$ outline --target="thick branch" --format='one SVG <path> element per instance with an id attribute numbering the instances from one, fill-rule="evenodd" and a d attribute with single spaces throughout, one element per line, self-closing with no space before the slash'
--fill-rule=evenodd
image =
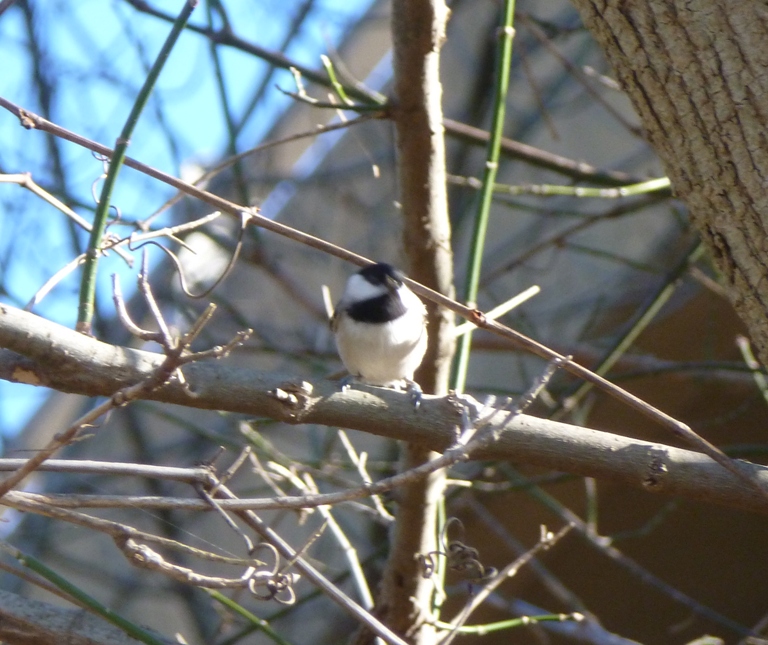
<path id="1" fill-rule="evenodd" d="M 383 388 L 356 387 L 341 393 L 336 383 L 320 380 L 311 383 L 299 378 L 227 366 L 224 362 L 193 363 L 182 369 L 192 394 L 175 380 L 149 396 L 154 400 L 204 409 L 221 410 L 271 418 L 291 424 L 312 423 L 355 429 L 391 438 L 417 442 L 441 453 L 454 442 L 463 406 L 453 397 L 426 396 L 416 413 L 408 395 Z M 768 512 L 766 501 L 754 488 L 702 454 L 556 422 L 521 415 L 505 425 L 497 443 L 475 455 L 479 459 L 501 459 L 624 483 L 656 492 L 759 512 Z M 8 349 L 0 351 L 0 378 L 91 396 L 108 396 L 121 388 L 147 378 L 165 358 L 160 354 L 111 346 L 41 318 L 5 305 L 0 308 L 0 344 Z M 768 488 L 768 467 L 736 461 L 742 469 Z"/>
<path id="2" fill-rule="evenodd" d="M 729 283 L 731 300 L 749 329 L 764 364 L 768 364 L 768 267 L 764 247 L 768 234 L 768 196 L 765 189 L 768 161 L 765 132 L 768 121 L 768 49 L 768 24 L 763 3 L 716 0 L 625 2 L 618 0 L 574 0 L 585 22 L 603 49 L 640 116 L 649 139 L 663 161 L 677 194 L 688 204 L 694 222 L 712 252 L 717 265 Z"/>

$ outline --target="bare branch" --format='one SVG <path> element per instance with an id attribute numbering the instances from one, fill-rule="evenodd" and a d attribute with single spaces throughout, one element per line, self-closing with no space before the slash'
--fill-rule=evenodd
<path id="1" fill-rule="evenodd" d="M 241 207 L 167 174 L 126 157 L 125 164 L 183 191 L 223 211 L 240 218 L 246 213 L 251 223 L 306 245 L 326 252 L 361 266 L 369 264 L 370 260 L 352 252 L 259 214 L 258 209 Z M 736 476 L 747 481 L 768 499 L 768 491 L 762 489 L 757 482 L 749 480 L 748 475 L 715 446 L 698 435 L 687 425 L 675 419 L 597 374 L 572 361 L 567 361 L 563 367 L 576 376 L 592 383 L 615 398 L 657 422 L 693 447 L 704 452 Z M 459 303 L 445 295 L 411 280 L 406 279 L 406 283 L 418 294 L 465 318 L 477 326 L 495 333 L 509 340 L 517 347 L 547 360 L 563 359 L 563 356 L 521 333 L 491 320 L 487 320 L 482 312 Z M 30 130 L 36 128 L 49 132 L 107 156 L 112 154 L 112 150 L 58 126 L 0 97 L 0 105 L 18 116 L 22 125 Z"/>
<path id="2" fill-rule="evenodd" d="M 478 411 L 483 408 L 469 397 L 460 399 L 425 395 L 418 413 L 414 411 L 408 395 L 383 388 L 361 387 L 342 392 L 331 381 L 310 381 L 218 363 L 193 363 L 184 368 L 188 386 L 173 382 L 143 395 L 149 399 L 203 409 L 222 410 L 264 416 L 292 424 L 312 423 L 349 428 L 407 441 L 415 441 L 441 452 L 454 443 L 466 406 Z M 499 440 L 475 454 L 478 459 L 504 459 L 538 465 L 562 471 L 619 481 L 651 491 L 768 513 L 765 497 L 744 481 L 703 454 L 519 414 L 497 429 Z M 28 313 L 5 305 L 0 308 L 0 343 L 12 351 L 0 351 L 0 377 L 10 381 L 41 385 L 62 391 L 94 396 L 107 396 L 147 379 L 164 360 L 159 354 L 109 345 Z M 768 468 L 735 459 L 740 470 L 764 486 L 768 486 Z M 280 391 L 293 391 L 292 397 L 278 397 Z"/>
<path id="3" fill-rule="evenodd" d="M 34 182 L 30 173 L 20 173 L 16 174 L 0 174 L 0 183 L 15 183 L 25 188 L 56 208 L 68 217 L 76 224 L 84 230 L 90 232 L 92 229 L 92 225 L 73 210 L 54 196 Z M 122 249 L 119 249 L 115 252 L 131 267 L 134 259 Z"/>
<path id="4" fill-rule="evenodd" d="M 173 378 L 189 393 L 186 383 L 179 369 L 183 365 L 203 358 L 205 353 L 193 355 L 186 350 L 205 324 L 209 321 L 212 311 L 210 307 L 201 316 L 188 334 L 178 339 L 172 338 L 153 297 L 146 279 L 146 260 L 138 283 L 160 326 L 162 335 L 158 340 L 163 344 L 166 354 L 163 360 L 148 374 L 142 379 L 130 385 L 112 391 L 108 399 L 79 418 L 63 432 L 55 435 L 47 445 L 0 483 L 0 498 L 17 485 L 57 451 L 75 440 L 81 432 L 83 428 L 89 426 L 111 410 L 147 396 L 152 392 L 161 388 Z M 233 347 L 242 342 L 245 336 L 238 334 L 234 341 L 222 348 L 214 348 L 212 355 L 217 358 L 225 354 Z"/>
<path id="5" fill-rule="evenodd" d="M 211 471 L 205 467 L 196 467 L 184 468 L 115 462 L 106 462 L 90 460 L 59 459 L 49 459 L 37 469 L 41 471 L 84 474 L 121 475 L 171 480 L 190 483 L 200 483 L 208 485 L 211 483 Z M 2 458 L 0 462 L 0 472 L 18 469 L 27 459 L 20 459 Z"/>
<path id="6" fill-rule="evenodd" d="M 353 601 L 303 558 L 276 532 L 266 523 L 252 511 L 241 512 L 241 517 L 268 542 L 272 544 L 284 558 L 292 561 L 296 568 L 335 602 L 390 645 L 407 645 L 404 641 L 376 618 Z M 234 495 L 224 486 L 220 486 L 217 492 L 223 497 L 233 499 Z"/>

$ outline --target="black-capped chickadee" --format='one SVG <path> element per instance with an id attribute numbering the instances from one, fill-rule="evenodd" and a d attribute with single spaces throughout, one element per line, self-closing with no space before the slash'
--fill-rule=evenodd
<path id="1" fill-rule="evenodd" d="M 423 303 L 403 282 L 403 275 L 388 263 L 377 263 L 363 268 L 349 278 L 344 292 L 336 307 L 331 323 L 341 360 L 352 377 L 356 377 L 367 384 L 400 388 L 406 384 L 418 403 L 420 390 L 413 380 L 414 373 L 421 363 L 427 347 L 426 309 Z"/>

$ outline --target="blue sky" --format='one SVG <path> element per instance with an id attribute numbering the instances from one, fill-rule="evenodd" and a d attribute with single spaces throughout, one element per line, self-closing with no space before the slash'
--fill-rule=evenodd
<path id="1" fill-rule="evenodd" d="M 73 2 L 42 0 L 30 3 L 34 19 L 27 21 L 20 7 L 13 6 L 0 17 L 0 96 L 32 111 L 43 112 L 34 72 L 39 69 L 53 90 L 50 97 L 52 119 L 63 127 L 112 147 L 148 69 L 171 28 L 169 23 L 133 10 L 124 0 L 80 0 Z M 227 131 L 208 40 L 188 30 L 181 36 L 159 80 L 155 92 L 133 136 L 128 154 L 166 172 L 178 175 L 186 164 L 211 164 L 226 155 Z M 1 300 L 22 307 L 49 277 L 73 257 L 71 228 L 62 214 L 14 184 L 0 184 L 0 267 L 8 293 L 0 295 Z M 283 52 L 297 62 L 320 69 L 319 55 L 339 42 L 347 28 L 368 8 L 371 0 L 262 0 L 258 2 L 236 0 L 222 2 L 235 35 L 274 51 L 289 41 Z M 242 114 L 270 68 L 265 62 L 235 49 L 220 47 L 221 74 L 235 122 L 243 122 L 237 139 L 239 151 L 256 145 L 291 100 L 273 86 L 292 88 L 292 76 L 282 69 L 273 75 L 262 99 L 245 119 Z M 9 112 L 0 111 L 0 173 L 30 172 L 39 185 L 55 190 L 57 186 L 54 162 L 44 134 L 23 129 Z M 70 143 L 58 144 L 70 203 L 79 214 L 90 220 L 102 164 L 88 152 Z M 172 194 L 167 188 L 126 168 L 121 174 L 113 201 L 127 220 L 140 219 L 151 213 Z M 47 391 L 0 381 L 0 434 L 7 436 L 21 428 Z M 79 271 L 61 283 L 34 311 L 68 326 L 74 326 L 79 275 Z M 110 272 L 125 273 L 124 288 L 129 288 L 135 274 L 117 260 L 100 264 L 100 288 L 105 289 Z M 203 1 L 192 14 L 190 24 L 221 26 L 220 20 Z M 158 1 L 151 6 L 173 15 L 181 11 L 182 0 Z M 293 18 L 307 5 L 308 15 L 294 35 L 288 39 Z M 28 22 L 34 25 L 35 40 L 43 45 L 41 54 L 29 47 Z M 76 233 L 82 246 L 86 236 Z"/>

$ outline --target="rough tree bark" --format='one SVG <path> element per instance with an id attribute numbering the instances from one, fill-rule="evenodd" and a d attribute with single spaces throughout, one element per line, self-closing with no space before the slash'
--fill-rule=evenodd
<path id="1" fill-rule="evenodd" d="M 765 132 L 768 119 L 768 6 L 761 2 L 733 2 L 729 0 L 645 0 L 631 3 L 620 0 L 573 0 L 586 25 L 600 44 L 640 117 L 648 138 L 661 158 L 678 196 L 688 205 L 692 219 L 728 284 L 731 300 L 749 330 L 763 364 L 768 365 L 768 143 Z"/>

